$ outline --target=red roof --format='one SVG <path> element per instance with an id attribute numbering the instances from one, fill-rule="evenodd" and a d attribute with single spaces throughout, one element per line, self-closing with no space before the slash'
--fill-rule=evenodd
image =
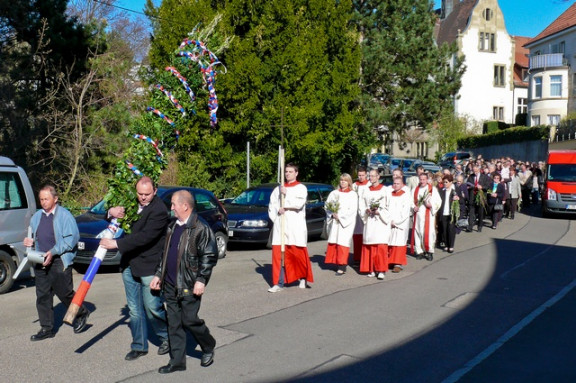
<path id="1" fill-rule="evenodd" d="M 528 41 L 525 45 L 531 44 L 535 42 L 562 31 L 572 27 L 576 26 L 576 2 L 571 6 L 553 22 L 538 35 L 532 39 Z"/>
<path id="2" fill-rule="evenodd" d="M 529 50 L 523 46 L 532 38 L 521 36 L 514 36 L 515 42 L 515 52 L 514 75 L 514 84 L 517 86 L 522 86 L 527 87 L 528 83 L 524 81 L 523 76 L 523 69 L 527 69 L 529 66 L 529 59 L 527 55 L 529 54 Z"/>

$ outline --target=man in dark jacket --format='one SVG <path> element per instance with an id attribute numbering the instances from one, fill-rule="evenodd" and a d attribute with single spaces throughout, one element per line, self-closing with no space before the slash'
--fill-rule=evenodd
<path id="1" fill-rule="evenodd" d="M 166 313 L 160 293 L 150 290 L 150 284 L 161 258 L 167 224 L 169 219 L 166 207 L 163 202 L 156 194 L 157 189 L 150 177 L 143 177 L 138 180 L 136 187 L 139 205 L 138 213 L 140 218 L 132 224 L 130 235 L 117 239 L 102 239 L 100 245 L 109 250 L 117 249 L 122 253 L 121 264 L 122 274 L 130 316 L 130 327 L 133 339 L 130 352 L 126 355 L 125 360 L 134 360 L 148 353 L 148 338 L 147 319 L 161 343 L 157 354 L 162 355 L 169 352 Z M 124 207 L 112 207 L 108 213 L 110 217 L 123 218 L 125 214 Z"/>
<path id="2" fill-rule="evenodd" d="M 467 182 L 470 187 L 470 192 L 469 199 L 470 203 L 469 208 L 469 223 L 466 231 L 472 231 L 472 228 L 478 219 L 478 232 L 482 231 L 484 218 L 487 208 L 487 203 L 486 194 L 487 190 L 491 188 L 492 184 L 491 178 L 487 175 L 481 172 L 480 166 L 474 165 L 473 170 L 473 174 L 470 175 Z"/>
<path id="3" fill-rule="evenodd" d="M 218 252 L 215 237 L 212 231 L 205 223 L 200 220 L 194 210 L 194 198 L 188 191 L 182 190 L 173 194 L 171 202 L 171 208 L 177 220 L 169 225 L 162 260 L 149 287 L 154 290 L 160 290 L 162 285 L 167 305 L 168 331 L 170 342 L 170 359 L 169 364 L 160 368 L 159 373 L 167 373 L 186 370 L 186 329 L 190 332 L 203 351 L 201 359 L 201 366 L 206 367 L 213 363 L 214 353 L 216 342 L 203 320 L 198 317 L 202 296 L 211 275 L 212 269 L 216 264 L 218 259 Z"/>

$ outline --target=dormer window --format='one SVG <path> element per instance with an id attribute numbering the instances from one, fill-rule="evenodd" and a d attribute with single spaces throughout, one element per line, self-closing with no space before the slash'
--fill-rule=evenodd
<path id="1" fill-rule="evenodd" d="M 489 8 L 485 8 L 483 11 L 483 17 L 486 21 L 490 21 L 493 17 L 493 10 Z"/>

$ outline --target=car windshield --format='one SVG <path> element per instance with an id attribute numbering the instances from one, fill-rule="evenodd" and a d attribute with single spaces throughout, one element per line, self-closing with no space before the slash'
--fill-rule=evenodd
<path id="1" fill-rule="evenodd" d="M 576 182 L 576 165 L 572 164 L 552 164 L 548 166 L 548 180 L 558 182 Z"/>
<path id="2" fill-rule="evenodd" d="M 269 206 L 270 197 L 272 190 L 270 189 L 251 189 L 245 191 L 235 198 L 230 204 L 236 205 L 240 205 L 247 206 L 251 205 L 260 206 Z"/>
<path id="3" fill-rule="evenodd" d="M 388 159 L 391 156 L 384 154 L 373 154 L 370 158 L 370 163 L 385 163 Z"/>
<path id="4" fill-rule="evenodd" d="M 393 165 L 399 165 L 401 161 L 401 159 L 395 158 L 394 158 L 390 160 L 390 163 Z"/>
<path id="5" fill-rule="evenodd" d="M 105 206 L 105 202 L 106 201 L 102 200 L 101 201 L 94 205 L 90 210 L 91 213 L 99 215 L 104 215 L 106 212 Z"/>

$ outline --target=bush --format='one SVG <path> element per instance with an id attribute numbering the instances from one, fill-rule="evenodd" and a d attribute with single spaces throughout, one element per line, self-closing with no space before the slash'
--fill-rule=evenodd
<path id="1" fill-rule="evenodd" d="M 458 147 L 471 148 L 481 147 L 526 141 L 539 140 L 549 140 L 550 130 L 549 126 L 545 126 L 541 125 L 536 127 L 519 127 L 502 130 L 495 132 L 481 135 L 471 136 L 458 140 Z"/>
<path id="2" fill-rule="evenodd" d="M 485 121 L 483 125 L 483 134 L 489 134 L 497 132 L 501 130 L 507 129 L 511 126 L 506 123 L 501 121 Z"/>

